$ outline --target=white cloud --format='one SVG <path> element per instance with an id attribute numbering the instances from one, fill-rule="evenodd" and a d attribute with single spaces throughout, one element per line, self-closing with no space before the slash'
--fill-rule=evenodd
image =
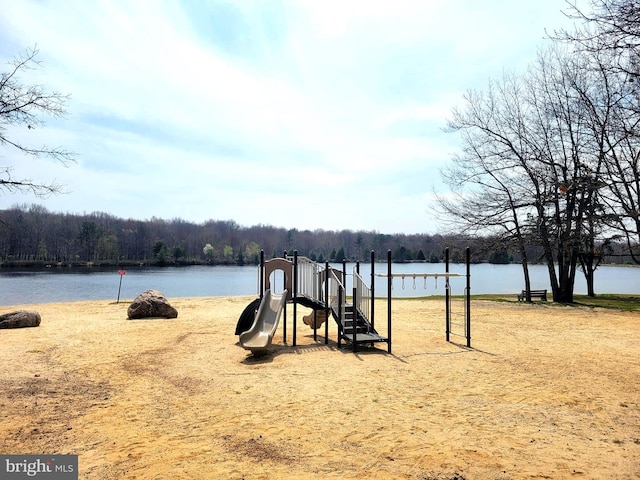
<path id="1" fill-rule="evenodd" d="M 563 18 L 554 0 L 523 5 L 505 1 L 479 4 L 470 0 L 334 2 L 285 1 L 277 4 L 220 1 L 188 7 L 181 1 L 23 1 L 4 4 L 0 27 L 0 53 L 7 57 L 37 43 L 45 67 L 24 78 L 72 95 L 69 120 L 53 122 L 38 135 L 81 153 L 78 164 L 66 169 L 46 161 L 16 163 L 21 173 L 59 179 L 73 193 L 46 200 L 48 209 L 68 211 L 106 211 L 125 218 L 180 217 L 198 222 L 211 218 L 233 219 L 242 224 L 266 223 L 299 228 L 364 228 L 388 232 L 432 230 L 428 209 L 432 187 L 438 184 L 438 168 L 451 152 L 456 140 L 440 132 L 452 107 L 467 87 L 482 87 L 486 77 L 499 75 L 502 68 L 519 68 L 527 63 L 547 28 L 554 28 Z M 28 197 L 4 197 L 5 204 L 32 200 Z M 17 158 L 2 151 L 8 163 Z M 349 213 L 356 202 L 358 215 Z"/>

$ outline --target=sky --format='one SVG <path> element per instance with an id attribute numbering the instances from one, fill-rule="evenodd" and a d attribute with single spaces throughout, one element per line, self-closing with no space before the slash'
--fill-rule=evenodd
<path id="1" fill-rule="evenodd" d="M 242 226 L 265 225 L 303 230 L 362 230 L 390 234 L 438 233 L 434 193 L 446 194 L 448 187 L 441 182 L 440 170 L 459 148 L 459 136 L 443 131 L 451 112 L 468 89 L 483 89 L 491 78 L 500 78 L 504 71 L 523 72 L 546 41 L 546 33 L 568 25 L 563 1 L 514 2 L 510 0 L 339 0 L 201 0 L 0 0 L 0 70 L 8 70 L 7 62 L 27 48 L 38 47 L 42 68 L 23 73 L 19 80 L 70 95 L 66 119 L 43 118 L 45 125 L 32 130 L 23 125 L 9 127 L 4 133 L 31 146 L 60 146 L 76 153 L 76 163 L 65 166 L 46 158 L 34 159 L 6 146 L 0 146 L 0 166 L 13 166 L 13 177 L 62 184 L 66 193 L 45 198 L 0 192 L 0 209 L 37 202 L 53 212 L 78 213 L 105 212 L 121 218 L 183 220 L 200 223 L 210 220 L 233 220 Z"/>

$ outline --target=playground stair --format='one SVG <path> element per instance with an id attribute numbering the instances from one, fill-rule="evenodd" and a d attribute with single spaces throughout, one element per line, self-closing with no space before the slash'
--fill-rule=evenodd
<path id="1" fill-rule="evenodd" d="M 345 304 L 345 318 L 340 319 L 334 310 L 333 315 L 338 325 L 339 333 L 339 346 L 343 339 L 354 346 L 362 344 L 373 344 L 379 342 L 387 342 L 388 339 L 379 335 L 369 321 L 358 309 L 354 308 L 354 304 Z"/>

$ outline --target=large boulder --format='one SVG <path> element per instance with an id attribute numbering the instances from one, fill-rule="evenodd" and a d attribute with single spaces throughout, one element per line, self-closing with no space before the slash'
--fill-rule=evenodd
<path id="1" fill-rule="evenodd" d="M 41 315 L 35 311 L 22 310 L 0 315 L 0 329 L 35 327 L 39 326 L 41 322 Z"/>
<path id="2" fill-rule="evenodd" d="M 127 313 L 129 319 L 156 318 L 176 318 L 178 314 L 177 310 L 171 306 L 165 296 L 157 290 L 147 290 L 136 297 L 129 307 Z"/>

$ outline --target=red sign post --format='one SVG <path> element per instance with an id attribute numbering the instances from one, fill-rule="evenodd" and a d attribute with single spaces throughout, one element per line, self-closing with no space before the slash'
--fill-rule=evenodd
<path id="1" fill-rule="evenodd" d="M 119 303 L 121 289 L 122 281 L 123 276 L 126 275 L 126 271 L 124 270 L 119 270 L 118 272 L 120 276 L 120 279 L 118 291 L 117 302 L 115 303 Z"/>

